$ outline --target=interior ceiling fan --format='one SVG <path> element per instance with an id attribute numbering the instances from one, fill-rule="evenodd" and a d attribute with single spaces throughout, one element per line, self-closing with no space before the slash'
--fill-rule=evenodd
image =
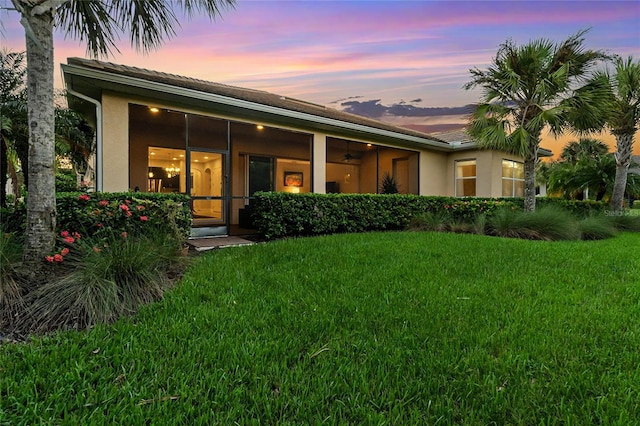
<path id="1" fill-rule="evenodd" d="M 356 160 L 361 158 L 360 155 L 356 154 L 355 155 L 350 152 L 350 143 L 348 142 L 346 142 L 347 146 L 347 151 L 345 155 L 343 157 L 343 161 L 347 163 L 351 161 L 352 160 Z"/>

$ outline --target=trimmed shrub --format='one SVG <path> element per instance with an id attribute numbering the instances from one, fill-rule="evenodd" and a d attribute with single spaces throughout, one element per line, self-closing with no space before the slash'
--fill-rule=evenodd
<path id="1" fill-rule="evenodd" d="M 606 213 L 608 205 L 605 201 L 583 200 L 570 200 L 552 197 L 540 197 L 536 199 L 536 205 L 537 209 L 549 206 L 558 207 L 568 212 L 575 217 L 579 219 L 586 218 L 594 215 Z"/>
<path id="2" fill-rule="evenodd" d="M 7 233 L 11 233 L 15 236 L 19 235 L 23 235 L 26 227 L 26 204 L 23 202 L 18 202 L 15 206 L 13 205 L 6 207 L 0 207 L 0 232 Z"/>
<path id="3" fill-rule="evenodd" d="M 77 176 L 74 170 L 58 169 L 55 173 L 55 188 L 56 192 L 71 192 L 78 191 Z"/>
<path id="4" fill-rule="evenodd" d="M 401 194 L 295 194 L 280 192 L 256 193 L 253 203 L 252 218 L 259 233 L 269 239 L 287 236 L 294 236 L 406 229 L 412 219 L 427 212 L 446 213 L 453 223 L 462 222 L 472 222 L 479 214 L 490 214 L 496 209 L 503 206 L 516 206 L 509 200 L 421 196 Z"/>
<path id="5" fill-rule="evenodd" d="M 88 237 L 96 236 L 100 237 L 110 233 L 119 234 L 126 232 L 132 236 L 144 234 L 149 229 L 157 230 L 181 239 L 188 237 L 191 225 L 191 216 L 188 196 L 181 194 L 126 192 L 128 193 L 63 193 L 57 194 L 57 226 L 60 231 L 70 231 L 79 232 Z"/>

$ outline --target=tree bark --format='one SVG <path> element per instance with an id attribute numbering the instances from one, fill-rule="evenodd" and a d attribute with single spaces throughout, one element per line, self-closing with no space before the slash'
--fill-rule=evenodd
<path id="1" fill-rule="evenodd" d="M 40 2 L 32 2 L 14 1 L 19 7 L 26 36 L 29 145 L 28 161 L 29 165 L 28 175 L 27 222 L 23 257 L 25 262 L 36 272 L 44 262 L 44 257 L 53 251 L 55 240 L 56 215 L 54 165 L 55 161 L 54 120 L 54 92 L 53 31 L 55 2 L 45 0 Z"/>
<path id="2" fill-rule="evenodd" d="M 631 134 L 624 134 L 616 135 L 617 149 L 615 153 L 616 163 L 616 172 L 611 200 L 610 201 L 610 209 L 614 211 L 622 211 L 624 196 L 626 188 L 628 171 L 631 158 L 632 147 L 634 134 L 630 133 Z"/>
<path id="3" fill-rule="evenodd" d="M 524 212 L 534 212 L 536 207 L 535 180 L 535 170 L 537 155 L 535 155 L 526 157 L 524 164 Z"/>

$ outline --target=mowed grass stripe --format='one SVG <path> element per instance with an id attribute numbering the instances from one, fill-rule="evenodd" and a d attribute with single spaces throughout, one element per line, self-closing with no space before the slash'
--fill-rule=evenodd
<path id="1" fill-rule="evenodd" d="M 0 420 L 10 423 L 100 423 L 276 424 L 419 424 L 554 424 L 629 424 L 640 417 L 640 257 L 635 252 L 640 242 L 639 234 L 623 234 L 614 239 L 589 242 L 539 242 L 470 235 L 430 233 L 371 233 L 284 240 L 261 245 L 209 252 L 198 259 L 177 288 L 168 293 L 162 302 L 146 307 L 136 316 L 83 333 L 62 333 L 27 344 L 0 346 Z"/>

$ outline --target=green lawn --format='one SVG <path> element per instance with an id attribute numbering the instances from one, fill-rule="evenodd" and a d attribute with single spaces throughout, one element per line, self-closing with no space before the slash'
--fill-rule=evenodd
<path id="1" fill-rule="evenodd" d="M 295 239 L 211 252 L 199 257 L 178 287 L 167 294 L 163 302 L 144 308 L 138 316 L 82 333 L 62 333 L 26 344 L 0 346 L 0 424 L 257 424 L 571 424 L 633 424 L 640 416 L 640 234 L 623 234 L 613 239 L 591 242 L 539 242 L 470 235 L 430 233 L 374 233 Z"/>

